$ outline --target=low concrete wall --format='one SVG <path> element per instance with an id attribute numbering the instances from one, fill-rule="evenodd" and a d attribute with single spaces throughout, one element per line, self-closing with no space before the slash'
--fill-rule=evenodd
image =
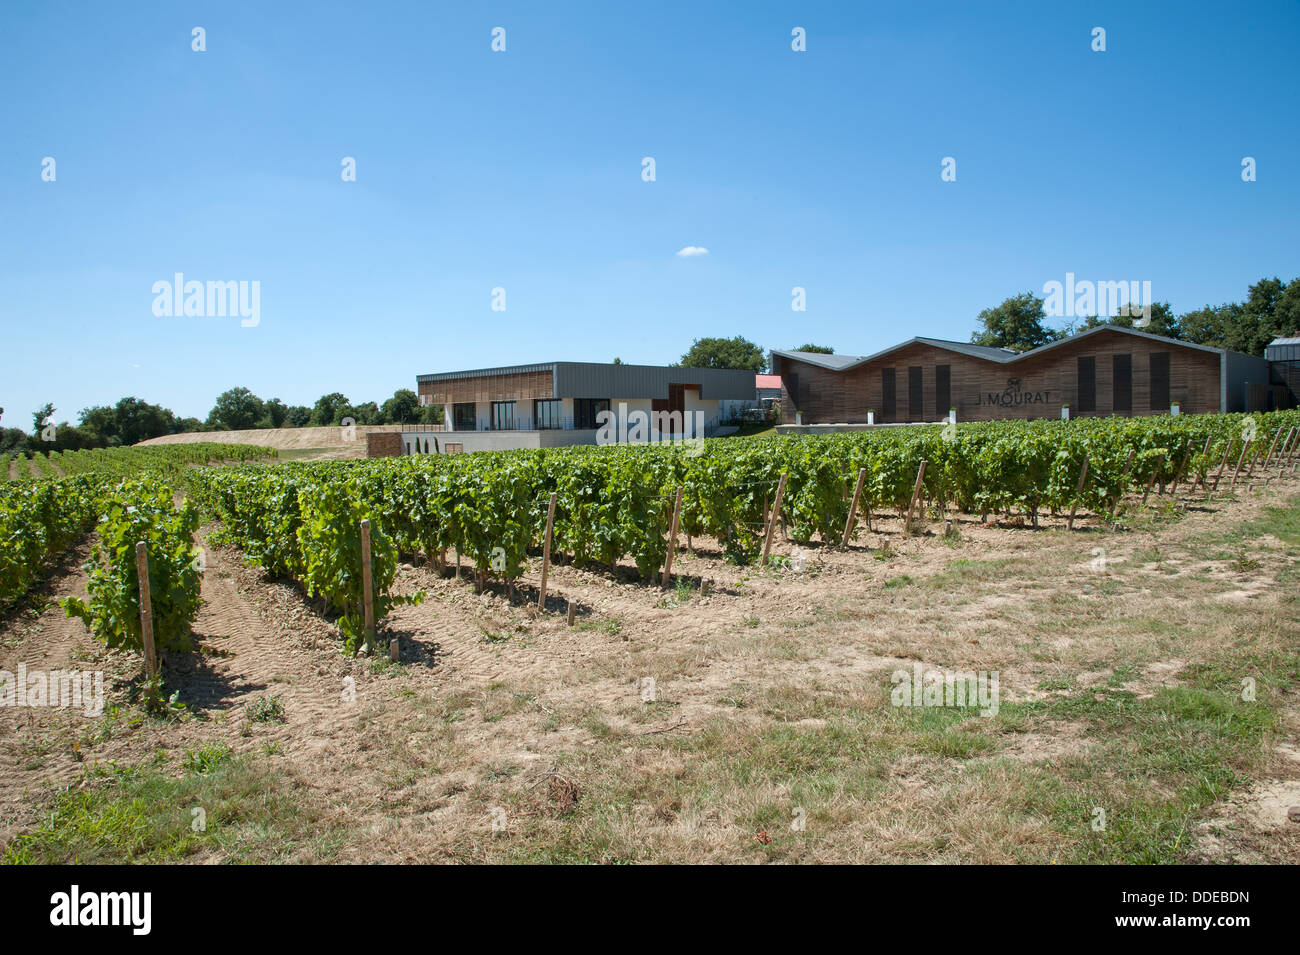
<path id="1" fill-rule="evenodd" d="M 419 453 L 425 453 L 426 442 L 429 453 L 446 453 L 447 444 L 459 445 L 462 452 L 509 450 L 595 444 L 596 430 L 522 430 L 518 431 L 486 431 L 406 432 L 401 435 L 401 454 L 416 453 L 415 442 L 419 442 Z"/>

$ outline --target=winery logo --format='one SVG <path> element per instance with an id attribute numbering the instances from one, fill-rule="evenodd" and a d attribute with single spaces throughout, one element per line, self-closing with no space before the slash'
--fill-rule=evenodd
<path id="1" fill-rule="evenodd" d="M 989 392 L 982 394 L 977 394 L 975 404 L 979 406 L 984 405 L 991 405 L 1004 408 L 1025 405 L 1050 403 L 1050 391 L 1035 391 L 1023 389 L 1019 377 L 1008 378 L 1006 388 L 1001 392 Z"/>

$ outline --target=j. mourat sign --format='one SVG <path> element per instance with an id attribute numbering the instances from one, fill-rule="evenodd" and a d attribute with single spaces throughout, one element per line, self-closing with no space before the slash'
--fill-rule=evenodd
<path id="1" fill-rule="evenodd" d="M 1000 392 L 989 392 L 977 394 L 975 402 L 976 406 L 987 405 L 1002 407 L 1013 407 L 1034 404 L 1046 404 L 1051 402 L 1051 391 L 1041 391 L 1025 390 L 1022 386 L 1020 379 L 1016 377 L 1008 378 L 1006 387 Z"/>

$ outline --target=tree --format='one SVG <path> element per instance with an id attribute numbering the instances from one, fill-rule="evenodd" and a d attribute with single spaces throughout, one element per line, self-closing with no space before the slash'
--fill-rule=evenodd
<path id="1" fill-rule="evenodd" d="M 813 344 L 806 344 L 792 350 L 798 352 L 826 354 L 834 354 L 834 349 L 830 347 Z"/>
<path id="2" fill-rule="evenodd" d="M 1141 330 L 1149 333 L 1171 338 L 1178 339 L 1182 337 L 1180 324 L 1169 303 L 1151 303 L 1149 317 Z"/>
<path id="3" fill-rule="evenodd" d="M 398 389 L 391 398 L 387 399 L 381 407 L 382 423 L 394 423 L 413 422 L 419 420 L 421 408 L 417 394 L 409 389 Z"/>
<path id="4" fill-rule="evenodd" d="M 286 413 L 286 426 L 295 428 L 307 426 L 310 422 L 312 414 L 312 409 L 305 406 L 289 406 Z"/>
<path id="5" fill-rule="evenodd" d="M 350 404 L 346 396 L 340 393 L 330 393 L 318 399 L 312 411 L 310 423 L 316 426 L 340 425 L 342 418 L 346 416 L 350 410 Z"/>
<path id="6" fill-rule="evenodd" d="M 1228 347 L 1227 342 L 1235 337 L 1241 322 L 1241 306 L 1236 303 L 1227 303 L 1219 306 L 1207 306 L 1180 316 L 1179 321 L 1184 339 L 1188 342 L 1216 347 Z"/>
<path id="7" fill-rule="evenodd" d="M 985 331 L 972 334 L 971 343 L 980 345 L 1013 349 L 1024 352 L 1058 339 L 1059 334 L 1044 326 L 1044 299 L 1037 297 L 1031 291 L 1021 295 L 1008 298 L 996 307 L 982 311 L 978 317 Z"/>
<path id="8" fill-rule="evenodd" d="M 445 420 L 445 415 L 444 406 L 440 404 L 432 404 L 422 407 L 419 419 L 420 423 L 429 424 L 444 424 Z"/>
<path id="9" fill-rule="evenodd" d="M 225 429 L 234 430 L 252 429 L 264 414 L 263 401 L 246 388 L 235 387 L 218 396 L 216 403 L 209 416 L 209 423 Z"/>
<path id="10" fill-rule="evenodd" d="M 118 446 L 121 442 L 118 435 L 116 412 L 112 407 L 102 406 L 93 406 L 79 411 L 79 419 L 81 428 L 93 436 L 100 446 Z"/>
<path id="11" fill-rule="evenodd" d="M 47 402 L 45 405 L 33 412 L 33 421 L 34 423 L 33 432 L 39 435 L 43 427 L 53 422 L 53 416 L 56 410 L 53 404 Z"/>
<path id="12" fill-rule="evenodd" d="M 282 401 L 278 398 L 272 398 L 264 403 L 264 407 L 266 418 L 271 428 L 279 428 L 283 426 L 287 415 L 288 409 Z"/>
<path id="13" fill-rule="evenodd" d="M 1169 303 L 1151 303 L 1149 318 L 1140 326 L 1140 330 L 1170 338 L 1181 338 L 1181 326 Z M 1141 320 L 1141 308 L 1135 308 L 1130 311 L 1123 308 L 1117 315 L 1109 317 L 1090 316 L 1076 327 L 1069 330 L 1069 334 L 1085 331 L 1103 325 L 1109 325 L 1127 328 L 1138 328 Z"/>
<path id="14" fill-rule="evenodd" d="M 1239 331 L 1238 344 L 1235 348 L 1248 354 L 1263 356 L 1268 343 L 1275 338 L 1290 332 L 1290 327 L 1284 328 L 1280 310 L 1288 285 L 1275 277 L 1271 279 L 1263 279 L 1249 287 L 1247 300 L 1243 305 L 1242 324 Z"/>
<path id="15" fill-rule="evenodd" d="M 766 367 L 766 358 L 760 347 L 739 335 L 731 339 L 707 338 L 696 339 L 691 348 L 682 358 L 680 363 L 681 367 L 736 369 L 760 372 Z"/>
<path id="16" fill-rule="evenodd" d="M 380 423 L 380 412 L 379 408 L 375 402 L 369 401 L 358 405 L 351 409 L 351 416 L 357 424 L 371 425 Z"/>
<path id="17" fill-rule="evenodd" d="M 1300 277 L 1286 284 L 1276 278 L 1262 279 L 1249 287 L 1246 302 L 1204 307 L 1180 316 L 1179 321 L 1184 339 L 1195 343 L 1234 350 L 1263 357 L 1268 342 L 1277 337 L 1290 335 L 1300 329 Z"/>
<path id="18" fill-rule="evenodd" d="M 130 445 L 166 434 L 173 433 L 177 430 L 175 415 L 172 411 L 136 398 L 129 396 L 120 399 L 113 410 L 116 433 L 121 444 Z"/>
<path id="19" fill-rule="evenodd" d="M 1291 280 L 1277 305 L 1277 324 L 1282 337 L 1295 337 L 1300 335 L 1300 277 Z"/>

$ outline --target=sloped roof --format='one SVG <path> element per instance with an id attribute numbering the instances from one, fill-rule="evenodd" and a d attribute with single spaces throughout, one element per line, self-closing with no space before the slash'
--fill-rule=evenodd
<path id="1" fill-rule="evenodd" d="M 832 370 L 843 370 L 865 360 L 858 356 L 829 354 L 809 352 L 773 350 L 772 354 L 793 358 L 814 365 Z"/>
<path id="2" fill-rule="evenodd" d="M 774 350 L 772 354 L 816 365 L 835 371 L 841 371 L 873 361 L 914 344 L 924 344 L 1000 364 L 1011 364 L 1078 341 L 1091 335 L 1106 332 L 1115 332 L 1218 354 L 1225 354 L 1228 350 L 1169 338 L 1123 326 L 1103 324 L 1068 337 L 1019 353 L 1009 349 L 923 337 L 915 337 L 871 355 L 858 357 Z M 826 359 L 839 359 L 832 363 Z"/>

